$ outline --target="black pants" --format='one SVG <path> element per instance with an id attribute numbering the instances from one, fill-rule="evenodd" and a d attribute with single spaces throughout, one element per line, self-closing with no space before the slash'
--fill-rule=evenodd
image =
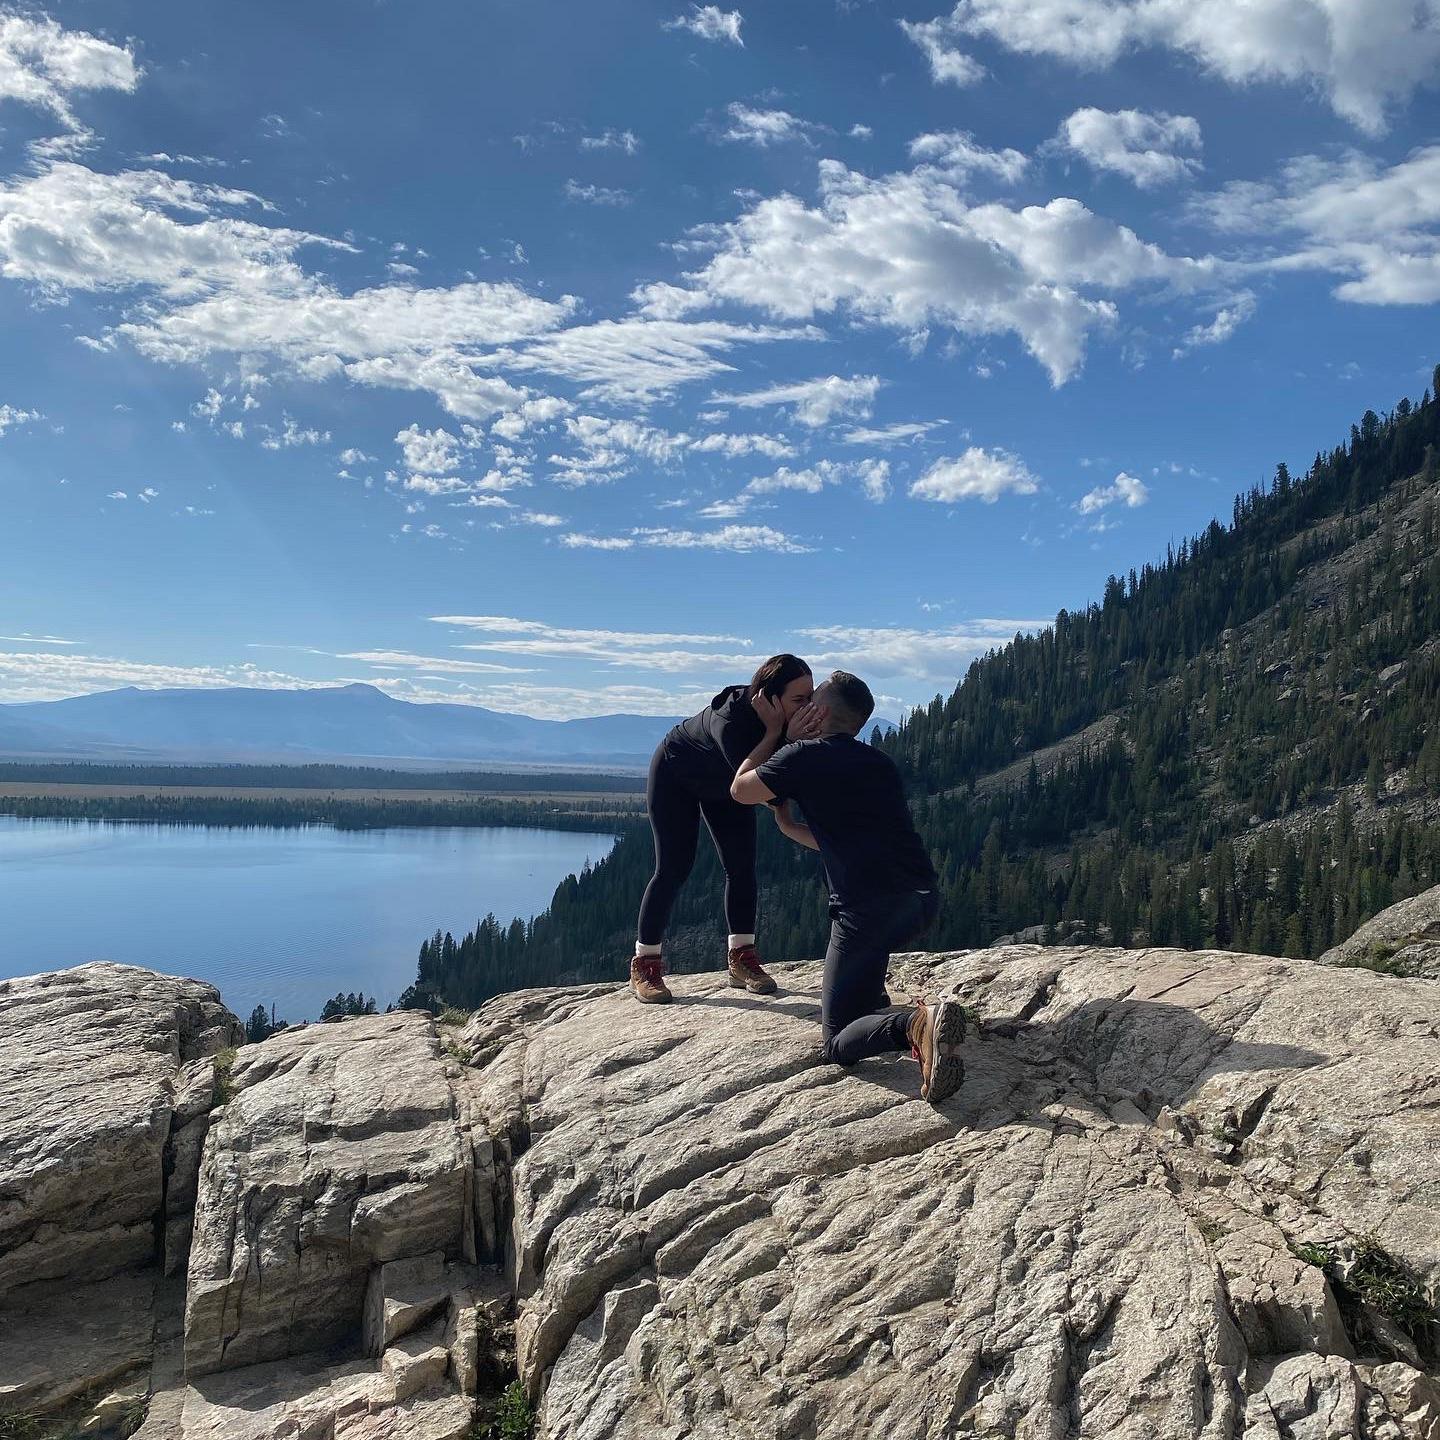
<path id="1" fill-rule="evenodd" d="M 710 790 L 699 794 L 660 746 L 652 759 L 647 786 L 647 807 L 654 837 L 655 871 L 645 891 L 639 912 L 638 937 L 641 944 L 661 944 L 678 892 L 692 870 L 697 850 L 699 823 L 702 815 L 714 843 L 726 877 L 724 905 L 729 933 L 754 933 L 757 906 L 755 817 L 753 807 L 738 804 L 727 794 Z"/>
<path id="2" fill-rule="evenodd" d="M 938 909 L 937 892 L 909 892 L 874 897 L 861 902 L 830 905 L 831 933 L 825 960 L 822 994 L 822 1053 L 826 1059 L 848 1067 L 873 1054 L 909 1050 L 908 1027 L 912 1008 L 893 1008 L 885 985 L 890 953 L 916 938 L 932 924 Z"/>

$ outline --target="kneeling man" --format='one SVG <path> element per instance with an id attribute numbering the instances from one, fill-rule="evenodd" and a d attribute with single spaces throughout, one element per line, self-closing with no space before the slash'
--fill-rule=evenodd
<path id="1" fill-rule="evenodd" d="M 938 906 L 938 879 L 912 821 L 898 770 L 886 754 L 856 738 L 875 709 L 871 690 L 856 676 L 837 670 L 814 691 L 813 704 L 824 713 L 819 737 L 780 746 L 782 717 L 756 710 L 767 723 L 765 736 L 740 766 L 730 790 L 734 799 L 744 804 L 772 803 L 779 828 L 792 839 L 821 853 L 830 890 L 831 933 L 825 961 L 822 996 L 822 1040 L 824 1057 L 847 1067 L 868 1056 L 909 1049 L 921 1064 L 921 1096 L 936 1104 L 955 1093 L 964 1075 L 959 1048 L 965 1032 L 964 1010 L 954 1001 L 893 1008 L 885 984 L 890 954 L 918 936 L 933 922 Z M 804 819 L 786 815 L 786 802 L 795 802 Z"/>

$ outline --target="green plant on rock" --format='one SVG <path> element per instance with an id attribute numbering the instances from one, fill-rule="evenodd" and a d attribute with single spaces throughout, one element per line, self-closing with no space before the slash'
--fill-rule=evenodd
<path id="1" fill-rule="evenodd" d="M 443 1053 L 450 1058 L 462 1064 L 469 1064 L 472 1058 L 472 1053 L 470 1049 L 449 1035 L 441 1035 L 440 1046 Z"/>
<path id="2" fill-rule="evenodd" d="M 1293 1254 L 1302 1261 L 1327 1272 L 1335 1262 L 1336 1256 L 1334 1248 L 1309 1242 L 1292 1243 L 1290 1247 Z"/>
<path id="3" fill-rule="evenodd" d="M 463 1009 L 447 1005 L 440 1010 L 437 1019 L 440 1024 L 459 1027 L 467 1024 L 472 1017 L 473 1011 Z"/>
<path id="4" fill-rule="evenodd" d="M 1440 1331 L 1440 1316 L 1415 1278 L 1370 1235 L 1358 1240 L 1353 1264 L 1345 1283 L 1367 1303 L 1395 1322 L 1422 1349 L 1431 1347 Z"/>
<path id="5" fill-rule="evenodd" d="M 232 1072 L 238 1051 L 231 1046 L 218 1052 L 213 1056 L 214 1072 L 214 1104 L 219 1105 L 225 1104 L 234 1094 Z"/>
<path id="6" fill-rule="evenodd" d="M 130 1440 L 143 1426 L 148 1415 L 149 1401 L 148 1396 L 138 1396 L 127 1405 L 121 1417 L 118 1427 L 118 1433 L 122 1440 Z"/>
<path id="7" fill-rule="evenodd" d="M 508 1384 L 496 1400 L 478 1414 L 472 1428 L 470 1440 L 532 1440 L 536 1417 L 523 1385 L 518 1379 Z"/>
<path id="8" fill-rule="evenodd" d="M 40 1417 L 28 1414 L 14 1414 L 0 1417 L 0 1440 L 39 1440 L 43 1433 L 44 1423 Z"/>

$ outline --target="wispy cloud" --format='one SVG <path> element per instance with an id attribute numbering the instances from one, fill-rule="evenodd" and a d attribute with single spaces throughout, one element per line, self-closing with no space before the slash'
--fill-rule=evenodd
<path id="1" fill-rule="evenodd" d="M 796 420 L 808 427 L 819 428 L 842 416 L 866 417 L 870 414 L 874 399 L 884 382 L 877 376 L 854 376 L 847 378 L 831 375 L 804 381 L 777 384 L 760 390 L 737 394 L 717 394 L 711 397 L 713 404 L 746 408 L 780 406 L 792 408 Z"/>
<path id="2" fill-rule="evenodd" d="M 707 41 L 722 42 L 742 46 L 741 29 L 743 18 L 741 11 L 723 11 L 716 5 L 692 5 L 689 13 L 661 23 L 663 29 L 670 30 L 683 30 Z"/>

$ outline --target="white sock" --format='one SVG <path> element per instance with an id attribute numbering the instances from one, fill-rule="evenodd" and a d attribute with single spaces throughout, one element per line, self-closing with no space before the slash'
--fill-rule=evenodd
<path id="1" fill-rule="evenodd" d="M 635 954 L 637 958 L 651 958 L 660 957 L 663 947 L 659 944 L 645 944 L 637 941 L 635 948 Z"/>
<path id="2" fill-rule="evenodd" d="M 734 950 L 753 945 L 755 940 L 755 934 L 729 934 L 728 939 L 729 950 Z"/>

